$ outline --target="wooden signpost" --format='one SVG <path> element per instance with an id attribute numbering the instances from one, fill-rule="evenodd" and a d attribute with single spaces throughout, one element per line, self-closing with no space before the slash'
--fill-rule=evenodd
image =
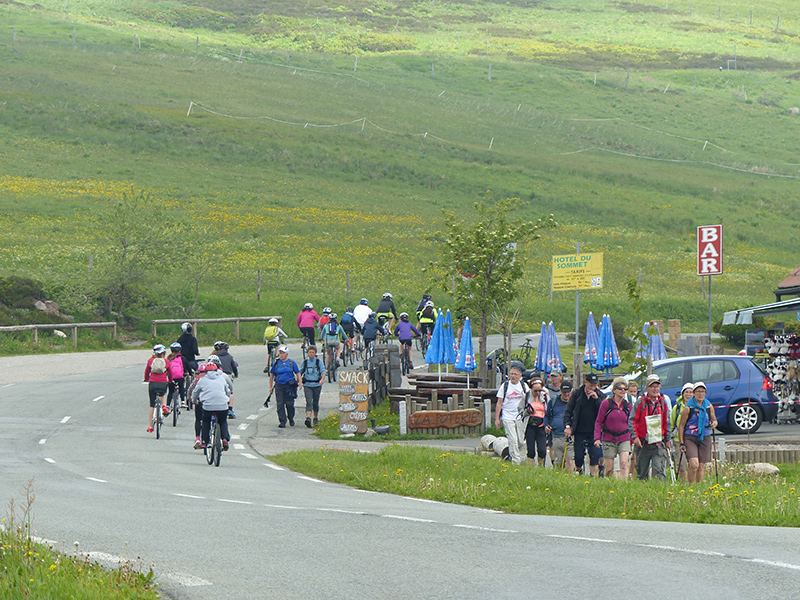
<path id="1" fill-rule="evenodd" d="M 339 371 L 339 429 L 341 434 L 366 433 L 369 410 L 369 372 L 360 370 L 358 371 Z"/>

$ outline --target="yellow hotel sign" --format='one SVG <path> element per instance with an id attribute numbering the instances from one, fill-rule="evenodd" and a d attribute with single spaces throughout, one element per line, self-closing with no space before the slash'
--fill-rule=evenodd
<path id="1" fill-rule="evenodd" d="M 561 291 L 591 289 L 602 289 L 603 273 L 603 253 L 593 253 L 591 254 L 565 255 L 553 256 L 552 269 L 552 291 Z"/>

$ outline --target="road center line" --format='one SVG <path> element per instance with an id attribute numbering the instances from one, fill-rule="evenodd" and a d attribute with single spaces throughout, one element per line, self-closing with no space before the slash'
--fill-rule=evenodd
<path id="1" fill-rule="evenodd" d="M 107 481 L 105 480 L 100 479 L 92 477 L 86 477 L 86 479 L 92 481 L 102 483 L 107 483 Z"/>
<path id="2" fill-rule="evenodd" d="M 189 498 L 194 499 L 205 499 L 205 497 L 195 495 L 178 493 L 173 493 L 174 496 Z"/>
<path id="3" fill-rule="evenodd" d="M 221 502 L 248 505 L 252 505 L 253 503 L 254 502 L 236 500 L 228 499 L 216 499 Z"/>
<path id="4" fill-rule="evenodd" d="M 105 398 L 104 394 L 93 399 L 92 402 L 96 402 L 104 398 Z"/>
<path id="5" fill-rule="evenodd" d="M 243 452 L 242 451 L 241 456 L 251 459 L 258 459 L 259 457 L 249 453 L 245 453 Z"/>
<path id="6" fill-rule="evenodd" d="M 231 434 L 230 437 L 231 440 L 236 440 L 241 439 L 241 436 L 238 434 Z"/>
<path id="7" fill-rule="evenodd" d="M 44 458 L 45 461 L 52 464 L 55 464 L 56 461 L 51 458 L 46 458 L 48 457 Z"/>
<path id="8" fill-rule="evenodd" d="M 39 440 L 39 444 L 42 445 L 46 443 L 46 438 L 43 438 Z"/>
<path id="9" fill-rule="evenodd" d="M 208 586 L 213 585 L 212 582 L 203 579 L 192 575 L 180 573 L 165 573 L 157 577 L 168 579 L 183 586 L 187 587 Z"/>
<path id="10" fill-rule="evenodd" d="M 269 463 L 264 463 L 264 467 L 265 466 L 277 471 L 281 471 L 286 470 L 282 467 Z"/>
<path id="11" fill-rule="evenodd" d="M 394 519 L 408 521 L 424 523 L 434 523 L 437 521 L 432 520 L 412 517 L 396 515 L 380 515 L 384 518 Z"/>
<path id="12" fill-rule="evenodd" d="M 271 504 L 265 504 L 264 506 L 272 508 L 276 508 L 292 510 L 301 510 L 301 508 L 296 506 L 281 505 Z"/>
<path id="13" fill-rule="evenodd" d="M 62 424 L 64 424 L 68 422 L 71 418 L 71 416 L 66 416 L 59 422 Z"/>
<path id="14" fill-rule="evenodd" d="M 604 543 L 618 543 L 618 540 L 609 540 L 605 539 L 584 537 L 574 536 L 569 536 L 553 534 L 551 534 L 544 536 L 546 537 L 577 540 L 584 541 L 588 541 Z"/>
<path id="15" fill-rule="evenodd" d="M 259 415 L 255 414 L 252 414 L 247 417 L 247 420 L 255 420 L 259 418 Z"/>
<path id="16" fill-rule="evenodd" d="M 246 449 L 246 446 L 244 444 L 235 443 L 233 446 L 235 450 L 242 450 Z"/>
<path id="17" fill-rule="evenodd" d="M 321 480 L 306 476 L 302 475 L 298 475 L 297 478 L 313 482 L 319 483 L 323 483 L 323 481 Z"/>
<path id="18" fill-rule="evenodd" d="M 783 568 L 786 568 L 796 570 L 800 570 L 800 565 L 796 565 L 777 561 L 772 561 L 761 559 L 744 559 L 745 561 L 761 564 Z"/>
<path id="19" fill-rule="evenodd" d="M 355 515 L 364 516 L 368 515 L 368 513 L 359 511 L 346 510 L 342 509 L 324 508 L 318 508 L 314 510 L 322 512 L 329 512 L 347 514 Z"/>
<path id="20" fill-rule="evenodd" d="M 495 533 L 518 533 L 518 531 L 512 530 L 508 530 L 492 528 L 485 527 L 472 525 L 460 524 L 454 524 L 453 527 L 477 530 Z"/>
<path id="21" fill-rule="evenodd" d="M 643 544 L 636 544 L 637 546 L 642 547 L 674 551 L 693 554 L 724 557 L 728 555 L 723 553 L 712 551 L 708 551 L 695 549 L 681 548 L 661 545 Z"/>

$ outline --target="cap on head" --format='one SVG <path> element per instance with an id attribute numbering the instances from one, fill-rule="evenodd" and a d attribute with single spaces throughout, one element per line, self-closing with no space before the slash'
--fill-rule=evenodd
<path id="1" fill-rule="evenodd" d="M 701 381 L 702 382 L 696 382 L 693 387 L 695 391 L 699 388 L 701 388 L 705 391 L 707 390 L 705 383 Z"/>
<path id="2" fill-rule="evenodd" d="M 562 376 L 563 374 L 561 370 L 562 369 L 554 368 L 550 373 L 549 375 L 554 377 L 558 376 Z"/>
<path id="3" fill-rule="evenodd" d="M 595 373 L 590 373 L 592 372 L 585 374 L 584 379 L 586 383 L 594 384 L 598 384 L 599 380 L 599 376 Z"/>
<path id="4" fill-rule="evenodd" d="M 657 374 L 653 373 L 646 378 L 646 382 L 645 387 L 649 387 L 651 385 L 656 383 L 660 384 L 660 378 Z"/>
<path id="5" fill-rule="evenodd" d="M 682 386 L 681 390 L 681 394 L 683 394 L 687 389 L 693 391 L 695 387 L 693 383 L 689 382 L 687 382 Z"/>
<path id="6" fill-rule="evenodd" d="M 573 388 L 572 383 L 568 381 L 564 381 L 561 383 L 560 390 L 563 391 L 571 391 Z"/>
<path id="7" fill-rule="evenodd" d="M 279 353 L 287 353 L 288 355 L 289 350 L 288 346 L 284 345 L 283 345 L 278 348 Z"/>

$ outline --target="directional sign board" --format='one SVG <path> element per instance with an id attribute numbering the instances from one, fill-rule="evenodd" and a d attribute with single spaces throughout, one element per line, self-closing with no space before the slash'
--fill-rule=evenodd
<path id="1" fill-rule="evenodd" d="M 603 253 L 592 253 L 590 254 L 565 255 L 553 256 L 552 271 L 553 291 L 561 291 L 591 289 L 602 289 L 603 275 Z"/>

